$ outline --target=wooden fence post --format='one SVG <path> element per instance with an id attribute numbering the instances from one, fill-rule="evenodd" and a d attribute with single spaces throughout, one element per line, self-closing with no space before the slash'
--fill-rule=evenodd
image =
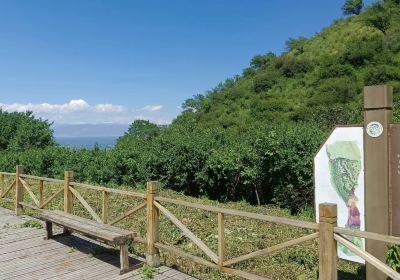
<path id="1" fill-rule="evenodd" d="M 21 204 L 19 203 L 23 201 L 24 192 L 23 194 L 23 186 L 20 180 L 19 181 L 20 175 L 22 175 L 24 173 L 24 169 L 22 165 L 17 165 L 16 168 L 16 178 L 15 176 L 16 184 L 15 182 L 16 193 L 15 200 L 16 198 L 15 205 L 15 214 L 18 216 L 23 214 L 23 209 Z"/>
<path id="2" fill-rule="evenodd" d="M 218 257 L 218 265 L 220 270 L 222 269 L 225 256 L 225 217 L 223 213 L 218 213 Z"/>
<path id="3" fill-rule="evenodd" d="M 4 174 L 0 174 L 0 187 L 1 185 L 0 192 L 0 198 L 5 190 L 4 189 L 5 180 L 4 175 Z"/>
<path id="4" fill-rule="evenodd" d="M 323 203 L 319 205 L 319 279 L 324 280 L 337 280 L 337 243 L 334 237 L 334 227 L 337 226 L 337 205 L 330 203 Z"/>
<path id="5" fill-rule="evenodd" d="M 73 201 L 73 195 L 69 188 L 71 182 L 73 182 L 73 175 L 74 177 L 73 171 L 65 171 L 64 174 L 64 212 L 68 213 L 72 213 Z"/>
<path id="6" fill-rule="evenodd" d="M 107 224 L 108 220 L 109 206 L 109 192 L 105 190 L 103 190 L 102 193 L 102 220 L 104 224 Z"/>
<path id="7" fill-rule="evenodd" d="M 391 181 L 390 176 L 390 164 L 389 147 L 390 125 L 393 115 L 393 87 L 385 85 L 364 87 L 364 170 L 365 192 L 365 223 L 366 231 L 387 235 L 391 234 L 390 230 L 391 226 L 391 191 L 393 190 L 390 185 Z M 387 244 L 371 240 L 366 240 L 366 251 L 372 254 L 382 262 L 386 262 Z M 366 280 L 386 280 L 388 276 L 372 265 L 366 262 Z M 376 137 L 369 136 L 367 127 L 374 123 L 379 124 L 382 128 L 381 136 Z M 397 185 L 393 185 L 393 189 L 397 188 Z"/>
<path id="8" fill-rule="evenodd" d="M 39 182 L 39 207 L 41 207 L 44 202 L 44 196 L 43 192 L 44 190 L 44 182 L 45 181 L 41 180 Z"/>
<path id="9" fill-rule="evenodd" d="M 158 181 L 151 181 L 147 183 L 147 197 L 146 195 L 147 201 L 147 243 L 146 262 L 150 265 L 156 267 L 160 266 L 160 261 L 159 250 L 155 247 L 155 243 L 159 241 L 159 212 L 158 208 L 154 204 L 154 199 L 158 194 Z"/>

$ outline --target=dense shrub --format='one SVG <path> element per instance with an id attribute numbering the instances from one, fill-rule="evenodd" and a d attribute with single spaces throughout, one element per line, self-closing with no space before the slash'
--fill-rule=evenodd
<path id="1" fill-rule="evenodd" d="M 280 71 L 283 76 L 288 77 L 288 78 L 293 77 L 299 74 L 305 73 L 311 70 L 313 66 L 311 62 L 312 61 L 310 61 L 306 59 L 299 59 L 295 57 L 288 55 L 284 56 L 282 56 L 277 58 L 275 61 L 275 67 Z"/>
<path id="2" fill-rule="evenodd" d="M 369 39 L 361 38 L 363 39 L 354 39 L 349 42 L 343 55 L 341 59 L 343 63 L 349 63 L 355 67 L 359 67 L 372 62 L 375 57 L 378 53 L 382 52 L 382 39 L 379 37 L 374 37 Z"/>
<path id="3" fill-rule="evenodd" d="M 265 73 L 258 75 L 254 77 L 254 91 L 257 93 L 265 91 L 267 91 L 273 87 L 277 82 L 280 75 L 274 71 L 270 71 Z"/>
<path id="4" fill-rule="evenodd" d="M 53 133 L 50 127 L 52 124 L 47 121 L 39 119 L 35 119 L 31 112 L 25 112 L 21 113 L 15 112 L 11 113 L 2 111 L 0 107 L 0 150 L 9 149 L 16 149 L 20 150 L 32 148 L 42 148 L 54 144 Z"/>
<path id="5" fill-rule="evenodd" d="M 367 72 L 364 79 L 365 85 L 373 85 L 384 84 L 394 80 L 400 81 L 400 71 L 399 67 L 392 66 L 388 65 L 378 65 L 380 66 L 373 67 L 367 70 Z"/>
<path id="6" fill-rule="evenodd" d="M 334 78 L 338 77 L 353 76 L 354 74 L 354 68 L 349 64 L 332 64 L 330 65 L 325 65 L 319 69 L 319 78 L 322 79 Z"/>
<path id="7" fill-rule="evenodd" d="M 25 151 L 1 151 L 0 156 L 0 170 L 13 171 L 17 164 L 24 165 L 27 173 L 50 177 L 62 178 L 63 170 L 74 170 L 76 181 L 85 181 L 101 184 L 124 184 L 132 186 L 153 179 L 161 180 L 169 188 L 196 196 L 206 196 L 214 199 L 227 200 L 245 200 L 255 203 L 275 203 L 297 210 L 310 203 L 312 199 L 312 158 L 324 135 L 318 128 L 304 125 L 275 125 L 254 128 L 252 133 L 245 133 L 238 137 L 231 137 L 219 129 L 209 129 L 192 131 L 182 126 L 176 126 L 164 131 L 157 137 L 151 139 L 136 137 L 128 134 L 120 139 L 116 148 L 108 150 L 94 149 L 82 149 L 78 150 L 52 146 L 42 149 L 32 149 Z"/>
<path id="8" fill-rule="evenodd" d="M 373 5 L 368 9 L 367 8 L 365 19 L 364 19 L 366 24 L 379 30 L 385 35 L 387 31 L 390 27 L 391 23 L 391 19 L 389 15 L 387 13 L 385 5 L 382 3 L 376 3 Z"/>

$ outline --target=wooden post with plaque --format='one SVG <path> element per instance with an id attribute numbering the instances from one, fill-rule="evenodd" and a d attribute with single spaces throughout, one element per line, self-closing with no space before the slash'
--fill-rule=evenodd
<path id="1" fill-rule="evenodd" d="M 366 231 L 388 235 L 390 234 L 391 216 L 391 204 L 389 176 L 390 172 L 389 153 L 389 133 L 391 125 L 392 117 L 393 96 L 391 86 L 369 86 L 364 88 L 364 132 L 365 200 L 365 209 Z M 386 263 L 386 254 L 387 248 L 385 243 L 369 240 L 367 240 L 366 247 L 367 251 L 382 261 Z M 367 264 L 367 280 L 387 280 L 386 276 L 371 265 Z"/>
<path id="2" fill-rule="evenodd" d="M 389 202 L 389 207 L 390 223 L 389 227 L 391 235 L 400 236 L 400 124 L 390 124 L 389 139 L 390 172 L 389 183 L 390 183 L 389 192 L 390 199 Z"/>

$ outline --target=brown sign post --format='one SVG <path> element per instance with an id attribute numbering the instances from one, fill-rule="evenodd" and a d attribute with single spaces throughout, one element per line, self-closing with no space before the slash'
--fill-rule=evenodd
<path id="1" fill-rule="evenodd" d="M 392 120 L 392 108 L 393 104 L 392 87 L 386 86 L 369 86 L 364 88 L 364 144 L 365 188 L 365 211 L 366 231 L 389 235 L 390 234 L 391 214 L 392 210 L 390 206 L 390 183 L 389 176 L 390 172 L 389 139 L 390 124 Z M 371 241 L 367 241 L 366 246 L 367 251 L 385 263 L 386 259 L 387 246 L 384 242 Z M 381 272 L 367 263 L 367 280 L 386 280 L 386 276 Z"/>
<path id="2" fill-rule="evenodd" d="M 390 231 L 392 235 L 396 236 L 400 236 L 400 200 L 400 124 L 390 124 L 389 139 L 390 163 L 390 183 L 389 194 L 390 198 L 389 204 L 390 218 Z"/>

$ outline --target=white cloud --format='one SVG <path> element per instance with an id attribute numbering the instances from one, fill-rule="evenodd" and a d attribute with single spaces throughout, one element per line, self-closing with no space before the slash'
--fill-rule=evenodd
<path id="1" fill-rule="evenodd" d="M 106 104 L 99 104 L 95 106 L 95 110 L 98 112 L 121 112 L 125 110 L 125 108 L 124 107 L 120 105 Z"/>
<path id="2" fill-rule="evenodd" d="M 10 104 L 0 103 L 0 108 L 5 111 L 11 112 L 15 111 L 19 112 L 32 111 L 36 117 L 40 117 L 61 124 L 94 123 L 111 123 L 128 124 L 132 122 L 136 119 L 145 119 L 157 123 L 170 123 L 173 116 L 168 116 L 167 112 L 161 112 L 163 105 L 148 105 L 139 109 L 128 108 L 122 105 L 110 104 L 90 104 L 82 99 L 76 99 L 63 104 L 58 104 L 40 103 L 36 104 L 30 103 L 23 104 L 19 103 Z"/>
<path id="3" fill-rule="evenodd" d="M 94 106 L 89 105 L 85 100 L 81 99 L 76 99 L 64 104 L 52 104 L 46 103 L 34 104 L 30 103 L 26 104 L 21 104 L 17 103 L 11 104 L 6 104 L 0 103 L 0 108 L 6 111 L 18 111 L 16 112 L 32 111 L 36 113 L 61 113 L 80 112 L 84 111 L 107 112 L 121 112 L 125 110 L 124 106 L 109 104 L 98 104 Z"/>
<path id="4" fill-rule="evenodd" d="M 152 112 L 161 110 L 164 107 L 161 105 L 148 105 L 143 108 L 141 109 L 143 110 Z"/>
<path id="5" fill-rule="evenodd" d="M 6 104 L 0 103 L 1 108 L 6 111 L 18 111 L 16 112 L 32 111 L 38 113 L 43 113 L 60 112 L 58 113 L 67 112 L 75 112 L 89 109 L 90 105 L 85 101 L 81 99 L 76 100 L 72 100 L 68 103 L 62 104 L 51 104 L 47 103 L 35 104 L 30 103 L 26 104 L 21 104 L 17 103 L 11 104 Z"/>

